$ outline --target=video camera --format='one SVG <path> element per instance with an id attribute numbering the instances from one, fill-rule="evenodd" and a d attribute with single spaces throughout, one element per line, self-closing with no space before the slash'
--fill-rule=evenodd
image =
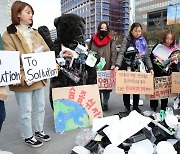
<path id="1" fill-rule="evenodd" d="M 139 54 L 138 50 L 133 47 L 129 47 L 125 53 L 124 51 L 124 58 L 126 63 L 131 69 L 131 71 L 138 71 L 141 69 L 139 68 L 141 63 L 140 60 L 141 59 L 139 55 L 138 57 L 138 52 Z"/>
<path id="2" fill-rule="evenodd" d="M 86 76 L 87 72 L 85 70 L 85 62 L 87 58 L 88 54 L 87 47 L 85 47 L 81 45 L 77 44 L 79 45 L 74 49 L 76 50 L 72 50 L 63 46 L 62 47 L 62 51 L 60 53 L 58 58 L 56 58 L 56 60 L 60 67 L 60 69 L 65 75 L 76 83 L 79 82 L 80 79 L 85 78 L 86 78 L 87 74 Z"/>

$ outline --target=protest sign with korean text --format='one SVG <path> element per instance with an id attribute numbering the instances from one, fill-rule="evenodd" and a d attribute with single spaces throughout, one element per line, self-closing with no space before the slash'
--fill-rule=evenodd
<path id="1" fill-rule="evenodd" d="M 55 131 L 57 132 L 61 132 L 69 130 L 72 130 L 81 127 L 86 127 L 92 125 L 93 118 L 94 119 L 103 117 L 98 88 L 97 84 L 93 85 L 86 85 L 70 87 L 54 88 L 52 90 L 53 103 L 54 109 L 54 113 Z"/>
<path id="2" fill-rule="evenodd" d="M 172 72 L 172 83 L 171 92 L 174 93 L 180 93 L 180 72 Z"/>
<path id="3" fill-rule="evenodd" d="M 19 51 L 0 51 L 0 86 L 10 85 L 13 84 L 20 83 L 20 77 L 21 79 L 20 70 L 20 55 Z"/>
<path id="4" fill-rule="evenodd" d="M 55 55 L 54 51 L 50 51 L 48 52 L 34 53 L 26 54 L 22 54 L 22 59 L 25 75 L 27 80 L 35 82 L 45 79 L 51 78 L 54 77 L 58 75 L 58 72 L 56 68 L 56 64 Z"/>
<path id="5" fill-rule="evenodd" d="M 120 94 L 153 94 L 154 90 L 153 81 L 153 75 L 150 73 L 135 72 L 125 71 L 117 71 L 116 74 L 116 93 L 118 94 L 122 93 Z"/>
<path id="6" fill-rule="evenodd" d="M 177 94 L 172 94 L 171 91 L 171 84 L 172 86 L 171 76 L 163 76 L 161 77 L 155 77 L 154 80 L 154 93 L 153 95 L 149 95 L 145 96 L 148 97 L 146 98 L 151 100 L 156 99 L 164 99 L 170 97 L 175 97 L 176 95 Z"/>
<path id="7" fill-rule="evenodd" d="M 97 71 L 97 83 L 100 90 L 104 90 L 102 89 L 109 90 L 113 90 L 111 89 L 115 88 L 115 72 L 111 70 L 107 70 L 103 71 Z"/>

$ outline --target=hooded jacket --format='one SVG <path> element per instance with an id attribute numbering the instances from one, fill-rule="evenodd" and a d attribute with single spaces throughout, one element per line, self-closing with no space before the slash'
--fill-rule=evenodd
<path id="1" fill-rule="evenodd" d="M 11 25 L 7 27 L 7 31 L 3 34 L 2 38 L 3 42 L 4 50 L 13 51 L 19 51 L 20 53 L 20 58 L 22 54 L 26 54 L 31 53 L 30 49 L 23 36 L 16 28 L 14 24 L 11 24 Z M 25 77 L 24 70 L 21 59 L 20 60 L 20 65 L 21 81 L 20 85 L 16 86 L 10 85 L 9 88 L 12 91 L 21 92 L 25 92 L 34 90 L 39 89 L 45 86 L 46 84 L 46 80 L 42 80 L 34 83 L 30 86 L 27 85 L 25 81 Z M 33 41 L 40 43 L 43 47 L 43 51 L 50 51 L 49 47 L 47 45 L 43 39 L 40 35 L 36 30 L 34 30 L 32 31 Z"/>

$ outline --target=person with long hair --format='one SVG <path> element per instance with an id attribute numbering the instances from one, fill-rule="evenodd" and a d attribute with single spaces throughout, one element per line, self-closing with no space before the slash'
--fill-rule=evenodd
<path id="1" fill-rule="evenodd" d="M 153 69 L 152 64 L 150 60 L 149 53 L 147 50 L 147 44 L 145 39 L 142 35 L 142 25 L 139 23 L 133 23 L 131 26 L 129 33 L 130 34 L 126 37 L 124 39 L 121 45 L 120 51 L 117 58 L 116 65 L 116 72 L 119 68 L 121 70 L 136 71 L 140 72 L 139 66 L 139 62 L 137 61 L 137 57 L 141 59 L 147 67 L 149 72 L 153 73 Z M 133 110 L 135 110 L 140 113 L 141 111 L 139 107 L 138 107 L 140 96 L 139 94 L 133 94 Z M 130 94 L 123 94 L 123 100 L 126 111 L 129 112 L 131 111 L 130 106 Z M 131 51 L 132 54 L 130 55 L 126 54 Z"/>
<path id="2" fill-rule="evenodd" d="M 97 32 L 94 35 L 91 41 L 90 42 L 89 48 L 93 51 L 96 51 L 99 55 L 100 57 L 104 58 L 106 63 L 103 68 L 102 70 L 114 70 L 115 66 L 115 64 L 117 56 L 115 41 L 114 42 L 112 38 L 110 35 L 110 29 L 107 23 L 108 22 L 103 21 L 101 22 L 100 22 L 97 28 Z M 110 97 L 110 92 L 113 90 L 100 90 L 100 98 L 102 106 L 103 111 L 107 111 L 108 109 L 108 101 Z"/>
<path id="3" fill-rule="evenodd" d="M 49 135 L 45 134 L 43 128 L 45 112 L 45 104 L 44 87 L 46 84 L 46 80 L 42 80 L 37 82 L 27 81 L 24 74 L 24 69 L 22 65 L 22 61 L 20 61 L 21 79 L 20 84 L 12 85 L 8 86 L 10 90 L 15 92 L 16 99 L 19 107 L 20 130 L 22 138 L 25 140 L 25 143 L 33 147 L 39 147 L 43 145 L 43 141 L 48 141 L 51 139 Z M 16 1 L 12 4 L 11 11 L 11 16 L 12 24 L 7 27 L 7 31 L 2 36 L 4 48 L 5 50 L 14 51 L 19 51 L 21 56 L 23 54 L 50 51 L 47 45 L 41 36 L 37 31 L 32 28 L 34 11 L 31 5 L 25 2 L 20 1 Z M 34 125 L 35 135 L 32 130 L 32 126 Z"/>
<path id="4" fill-rule="evenodd" d="M 159 43 L 157 44 L 153 47 L 151 55 L 150 55 L 153 66 L 154 72 L 154 77 L 169 76 L 174 70 L 174 72 L 178 72 L 177 64 L 178 60 L 177 58 L 172 57 L 169 64 L 168 63 L 169 67 L 166 71 L 165 66 L 161 66 L 160 63 L 157 63 L 157 59 L 156 55 L 153 54 L 153 51 L 155 48 Z M 166 52 L 171 52 L 169 53 L 170 55 L 173 51 L 180 50 L 177 46 L 176 43 L 176 37 L 173 31 L 172 30 L 168 30 L 164 35 L 161 43 L 160 44 L 164 45 L 169 50 L 163 51 Z M 150 106 L 154 112 L 155 110 L 156 112 L 158 105 L 158 100 L 150 100 Z M 161 101 L 161 109 L 165 111 L 168 104 L 168 98 L 163 98 L 165 99 L 160 99 Z"/>

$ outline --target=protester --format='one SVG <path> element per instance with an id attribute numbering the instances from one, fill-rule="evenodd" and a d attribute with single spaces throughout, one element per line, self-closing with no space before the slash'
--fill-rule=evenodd
<path id="1" fill-rule="evenodd" d="M 121 45 L 120 51 L 117 58 L 116 65 L 116 72 L 118 69 L 123 70 L 140 71 L 140 60 L 142 59 L 145 64 L 150 72 L 153 73 L 153 68 L 150 60 L 148 51 L 147 50 L 147 44 L 145 39 L 142 35 L 142 27 L 140 23 L 133 23 L 131 26 L 129 34 L 123 41 Z M 136 110 L 137 112 L 141 112 L 140 108 L 138 106 L 140 95 L 138 94 L 133 94 L 133 110 Z M 125 107 L 127 112 L 130 112 L 130 94 L 123 94 L 123 98 L 124 104 Z M 128 54 L 126 53 L 130 53 L 130 55 Z"/>
<path id="2" fill-rule="evenodd" d="M 0 100 L 0 132 L 2 128 L 2 126 L 6 116 L 6 112 L 4 102 L 3 100 Z M 0 35 L 0 50 L 3 50 L 3 46 L 2 42 L 1 33 Z"/>
<path id="3" fill-rule="evenodd" d="M 21 83 L 19 84 L 9 86 L 10 90 L 15 92 L 16 99 L 19 106 L 20 129 L 22 138 L 25 139 L 25 143 L 33 147 L 39 147 L 43 145 L 43 141 L 48 141 L 51 139 L 50 136 L 45 134 L 43 130 L 45 111 L 44 87 L 46 85 L 46 81 L 42 80 L 38 82 L 32 82 L 25 79 L 24 70 L 23 72 L 22 60 L 20 65 L 21 75 Z M 15 51 L 19 51 L 21 54 L 25 54 L 39 52 L 50 51 L 44 40 L 36 30 L 32 29 L 33 21 L 34 10 L 33 10 L 32 6 L 27 3 L 20 1 L 16 1 L 12 4 L 11 11 L 11 16 L 12 24 L 7 27 L 7 31 L 2 36 L 4 48 L 6 50 Z M 35 134 L 33 136 L 32 128 L 32 124 L 34 126 Z M 36 138 L 39 139 L 41 140 L 36 140 Z"/>
<path id="4" fill-rule="evenodd" d="M 168 65 L 163 66 L 157 61 L 157 58 L 152 51 L 151 55 L 151 59 L 153 66 L 154 72 L 154 76 L 156 77 L 167 76 L 171 75 L 171 74 L 173 71 L 176 72 L 178 71 L 177 66 L 178 60 L 177 56 L 176 58 L 172 58 L 170 59 L 170 63 L 168 64 L 170 66 L 169 69 L 165 70 L 165 69 L 167 66 Z M 165 34 L 164 36 L 161 44 L 166 46 L 169 50 L 172 54 L 172 52 L 177 50 L 179 48 L 176 45 L 176 38 L 174 33 L 170 30 L 168 30 Z M 150 106 L 154 112 L 156 110 L 158 106 L 158 100 L 150 100 Z M 168 103 L 168 98 L 164 98 L 166 99 L 161 99 L 161 109 L 165 111 Z M 158 44 L 154 46 L 152 50 L 153 51 L 154 49 Z M 165 50 L 164 52 L 166 52 Z M 162 56 L 163 58 L 163 55 Z"/>
<path id="5" fill-rule="evenodd" d="M 115 66 L 116 59 L 117 57 L 117 53 L 115 47 L 115 43 L 112 39 L 112 38 L 109 33 L 110 33 L 110 29 L 108 25 L 105 21 L 101 21 L 103 22 L 100 22 L 97 29 L 97 33 L 95 34 L 90 42 L 89 47 L 92 51 L 96 51 L 100 56 L 100 57 L 105 58 L 105 63 L 106 61 L 105 67 L 104 65 L 103 70 L 114 70 Z M 108 102 L 110 95 L 111 90 L 100 90 L 100 97 L 103 111 L 107 111 L 108 109 Z"/>

